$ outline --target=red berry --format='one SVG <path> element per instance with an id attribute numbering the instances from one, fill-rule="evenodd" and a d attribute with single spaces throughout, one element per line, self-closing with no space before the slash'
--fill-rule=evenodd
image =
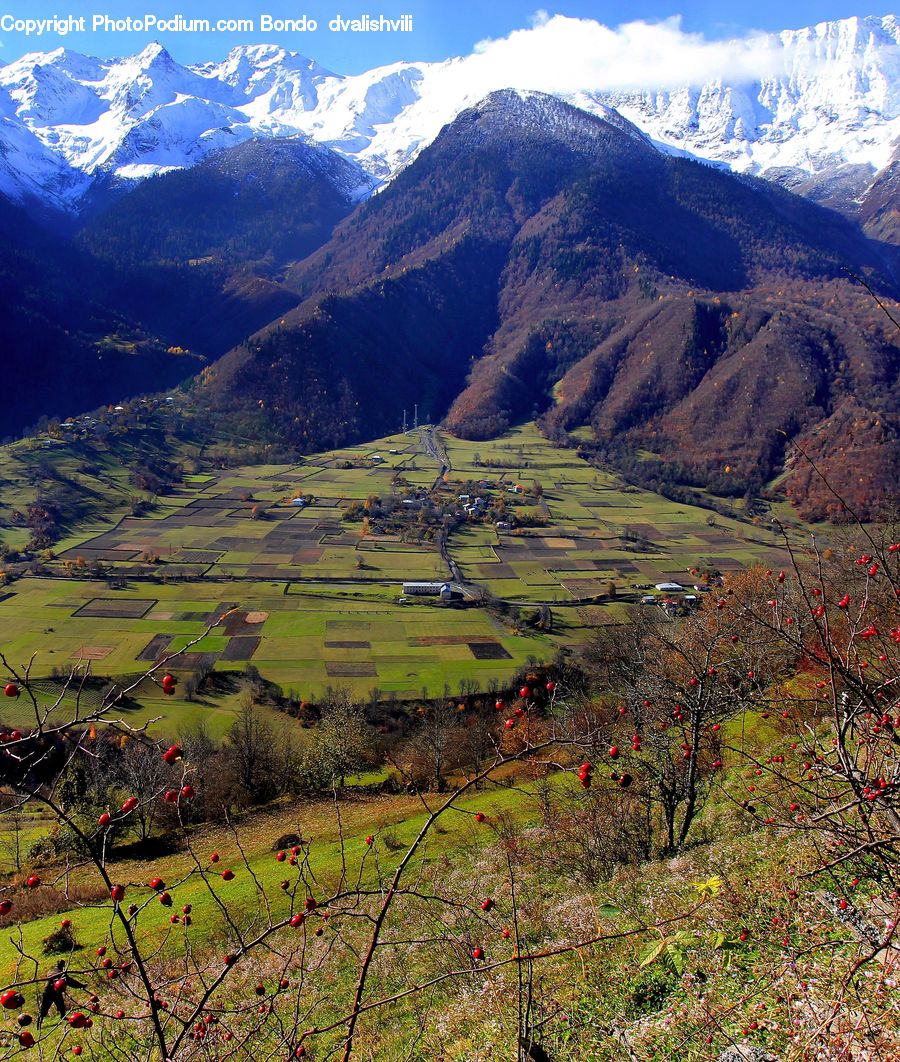
<path id="1" fill-rule="evenodd" d="M 221 876 L 224 881 L 229 881 L 233 880 L 235 876 L 233 871 L 229 869 L 222 872 Z"/>
<path id="2" fill-rule="evenodd" d="M 472 952 L 473 959 L 477 960 L 481 960 L 484 954 L 483 949 L 479 947 L 475 947 Z"/>
<path id="3" fill-rule="evenodd" d="M 19 688 L 17 684 L 13 682 L 8 682 L 4 688 L 4 692 L 7 697 L 14 698 L 19 696 Z"/>
<path id="4" fill-rule="evenodd" d="M 28 877 L 25 882 L 25 886 L 30 889 L 38 888 L 41 884 L 41 878 L 37 875 L 32 874 Z"/>
<path id="5" fill-rule="evenodd" d="M 124 899 L 125 893 L 125 889 L 124 885 L 119 884 L 113 885 L 110 891 L 112 899 L 116 902 L 120 902 Z"/>

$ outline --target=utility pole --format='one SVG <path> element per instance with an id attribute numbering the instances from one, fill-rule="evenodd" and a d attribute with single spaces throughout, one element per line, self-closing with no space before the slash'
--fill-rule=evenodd
<path id="1" fill-rule="evenodd" d="M 417 402 L 414 406 L 414 430 L 418 430 L 418 407 Z"/>
<path id="2" fill-rule="evenodd" d="M 405 434 L 407 431 L 407 411 L 405 408 L 403 411 L 403 417 L 402 432 Z"/>

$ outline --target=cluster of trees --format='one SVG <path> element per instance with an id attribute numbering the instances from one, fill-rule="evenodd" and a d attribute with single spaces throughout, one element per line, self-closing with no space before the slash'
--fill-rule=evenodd
<path id="1" fill-rule="evenodd" d="M 153 495 L 161 494 L 182 480 L 183 471 L 180 465 L 160 457 L 137 462 L 131 468 L 130 479 L 133 486 L 140 490 Z"/>
<path id="2" fill-rule="evenodd" d="M 288 726 L 278 726 L 248 697 L 222 741 L 213 738 L 201 720 L 184 728 L 175 740 L 194 767 L 192 782 L 198 794 L 189 807 L 179 810 L 157 798 L 160 792 L 176 784 L 182 771 L 160 759 L 158 747 L 139 734 L 130 735 L 89 724 L 72 736 L 86 755 L 72 758 L 55 778 L 55 799 L 67 819 L 36 841 L 26 854 L 30 860 L 49 861 L 84 856 L 81 831 L 89 832 L 99 816 L 120 805 L 129 794 L 139 800 L 134 813 L 105 834 L 106 853 L 125 845 L 136 845 L 134 856 L 177 842 L 179 823 L 217 822 L 223 814 L 236 814 L 287 796 L 316 793 L 344 787 L 347 778 L 373 762 L 378 748 L 362 707 L 353 702 L 344 691 L 332 691 L 321 706 L 319 722 L 306 741 L 299 742 Z M 17 845 L 17 870 L 23 857 Z"/>

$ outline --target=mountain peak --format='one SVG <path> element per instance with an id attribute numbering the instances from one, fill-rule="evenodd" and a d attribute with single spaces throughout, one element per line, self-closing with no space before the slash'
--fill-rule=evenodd
<path id="1" fill-rule="evenodd" d="M 301 54 L 273 44 L 250 44 L 236 46 L 230 50 L 224 60 L 196 65 L 189 69 L 206 78 L 218 80 L 233 86 L 251 98 L 261 91 L 271 88 L 275 80 L 297 74 L 316 78 L 337 77 L 315 61 Z"/>
<path id="2" fill-rule="evenodd" d="M 290 51 L 278 45 L 270 44 L 256 44 L 252 45 L 240 45 L 233 48 L 229 51 L 223 65 L 234 64 L 242 61 L 258 65 L 278 62 L 282 63 L 292 59 L 299 58 L 311 66 L 313 62 L 295 52 Z"/>
<path id="3" fill-rule="evenodd" d="M 146 46 L 129 61 L 142 68 L 147 68 L 154 65 L 175 65 L 173 58 L 164 46 L 158 41 L 153 41 Z"/>
<path id="4" fill-rule="evenodd" d="M 502 89 L 490 93 L 474 106 L 462 112 L 451 126 L 486 136 L 500 137 L 508 143 L 537 135 L 542 138 L 556 140 L 581 154 L 594 155 L 601 144 L 620 139 L 622 143 L 656 154 L 656 150 L 639 130 L 612 108 L 602 107 L 602 113 L 590 113 L 555 96 L 534 90 Z"/>

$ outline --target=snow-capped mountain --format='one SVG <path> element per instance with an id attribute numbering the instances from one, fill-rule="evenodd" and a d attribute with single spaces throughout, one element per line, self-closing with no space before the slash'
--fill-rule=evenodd
<path id="1" fill-rule="evenodd" d="M 857 199 L 891 159 L 900 134 L 900 22 L 891 15 L 834 21 L 756 39 L 756 51 L 767 59 L 758 77 L 742 68 L 734 77 L 649 89 L 625 87 L 596 63 L 579 87 L 560 86 L 558 72 L 535 62 L 489 63 L 483 53 L 436 63 L 397 63 L 352 76 L 337 75 L 302 56 L 268 44 L 237 47 L 221 62 L 182 67 L 156 42 L 128 59 L 94 59 L 64 49 L 27 55 L 0 68 L 0 191 L 15 199 L 34 199 L 73 210 L 97 179 L 137 179 L 156 172 L 193 165 L 211 151 L 258 137 L 306 137 L 341 152 L 378 179 L 388 179 L 433 140 L 443 126 L 492 91 L 508 87 L 549 92 L 605 118 L 613 107 L 664 149 L 691 154 L 745 172 L 772 177 L 818 198 Z M 557 16 L 552 25 L 577 22 Z"/>
<path id="2" fill-rule="evenodd" d="M 900 24 L 894 15 L 881 18 L 853 18 L 777 35 L 784 61 L 780 73 L 738 86 L 719 81 L 672 91 L 598 94 L 601 101 L 614 107 L 664 145 L 682 148 L 701 157 L 727 163 L 734 170 L 798 181 L 805 177 L 838 172 L 844 167 L 862 166 L 869 175 L 887 165 L 900 132 Z"/>

